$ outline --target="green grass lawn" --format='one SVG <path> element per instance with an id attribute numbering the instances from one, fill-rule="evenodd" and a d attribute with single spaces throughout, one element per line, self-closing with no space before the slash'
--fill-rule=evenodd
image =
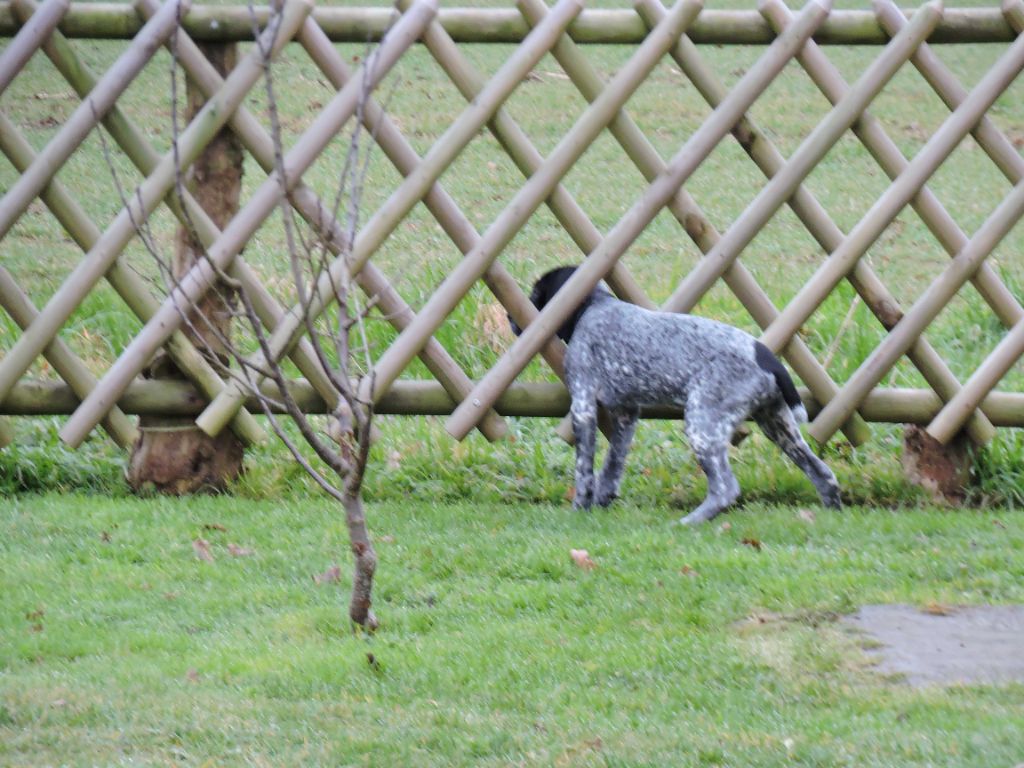
<path id="1" fill-rule="evenodd" d="M 142 500 L 53 493 L 9 498 L 0 515 L 0 765 L 690 765 L 1011 766 L 1023 759 L 1019 725 L 1024 686 L 914 689 L 871 672 L 862 640 L 841 628 L 835 619 L 865 603 L 955 604 L 1024 602 L 1024 515 L 1004 509 L 958 512 L 933 508 L 825 510 L 755 502 L 698 531 L 669 527 L 678 511 L 661 505 L 623 503 L 608 511 L 580 515 L 564 504 L 435 503 L 425 494 L 369 507 L 381 559 L 375 604 L 384 626 L 374 637 L 352 635 L 344 616 L 349 568 L 341 513 L 320 496 L 257 500 L 234 497 Z M 570 548 L 587 549 L 598 567 L 586 572 L 570 562 Z M 335 563 L 341 563 L 341 583 L 314 583 Z M 196 557 L 195 539 L 207 540 L 212 563 Z M 252 552 L 234 557 L 231 544 Z"/>

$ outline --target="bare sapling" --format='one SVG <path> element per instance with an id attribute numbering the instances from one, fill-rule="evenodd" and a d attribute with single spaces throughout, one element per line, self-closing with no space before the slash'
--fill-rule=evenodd
<path id="1" fill-rule="evenodd" d="M 287 261 L 287 275 L 272 282 L 272 292 L 259 283 L 239 254 L 227 269 L 220 269 L 209 255 L 226 222 L 213 222 L 189 189 L 196 186 L 187 169 L 178 164 L 171 204 L 200 262 L 205 262 L 212 276 L 202 301 L 182 299 L 183 272 L 152 235 L 146 222 L 137 222 L 137 232 L 158 266 L 162 291 L 173 297 L 189 340 L 196 345 L 227 385 L 233 383 L 245 391 L 248 407 L 265 416 L 267 424 L 309 476 L 343 507 L 354 564 L 349 616 L 354 625 L 371 630 L 379 625 L 372 609 L 372 586 L 378 559 L 367 528 L 362 489 L 369 457 L 374 410 L 373 402 L 359 396 L 372 369 L 366 321 L 375 301 L 352 289 L 351 255 L 373 139 L 362 128 L 362 112 L 372 90 L 376 48 L 366 51 L 360 76 L 361 89 L 357 111 L 348 121 L 348 132 L 335 138 L 342 150 L 323 157 L 339 156 L 336 188 L 316 206 L 317 216 L 310 216 L 309 191 L 297 178 L 290 178 L 278 110 L 272 30 L 282 16 L 272 12 L 265 30 L 255 29 L 255 14 L 249 8 L 254 22 L 255 52 L 263 59 L 262 95 L 269 128 L 262 132 L 263 143 L 253 141 L 251 131 L 240 139 L 280 188 L 277 210 L 282 227 L 281 248 Z M 303 412 L 288 383 L 296 367 L 307 377 L 325 402 L 327 417 Z M 274 354 L 269 339 L 283 317 L 290 314 L 302 322 L 305 334 L 284 359 Z M 177 111 L 178 32 L 170 42 L 172 115 Z M 307 197 L 299 218 L 291 198 L 299 187 Z M 176 157 L 181 125 L 172 117 L 173 151 Z"/>

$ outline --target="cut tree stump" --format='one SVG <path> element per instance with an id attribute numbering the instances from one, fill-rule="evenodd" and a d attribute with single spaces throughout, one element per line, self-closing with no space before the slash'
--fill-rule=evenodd
<path id="1" fill-rule="evenodd" d="M 907 424 L 904 428 L 902 463 L 905 476 L 908 481 L 927 490 L 936 500 L 957 504 L 964 500 L 970 479 L 971 457 L 971 441 L 963 432 L 946 444 L 942 444 L 929 435 L 923 427 Z"/>

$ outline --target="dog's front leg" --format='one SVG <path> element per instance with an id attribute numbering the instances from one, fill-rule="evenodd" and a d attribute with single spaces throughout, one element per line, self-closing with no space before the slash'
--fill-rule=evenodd
<path id="1" fill-rule="evenodd" d="M 573 394 L 571 413 L 574 432 L 576 453 L 574 509 L 588 509 L 592 506 L 594 494 L 594 474 L 593 470 L 596 442 L 597 408 L 596 398 L 585 393 Z"/>

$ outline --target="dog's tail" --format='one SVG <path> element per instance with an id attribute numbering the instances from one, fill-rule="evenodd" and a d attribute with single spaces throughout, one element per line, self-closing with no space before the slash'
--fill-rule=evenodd
<path id="1" fill-rule="evenodd" d="M 755 342 L 755 358 L 758 366 L 773 376 L 785 402 L 790 409 L 798 423 L 805 423 L 808 419 L 808 415 L 789 373 L 775 355 L 762 342 Z"/>

